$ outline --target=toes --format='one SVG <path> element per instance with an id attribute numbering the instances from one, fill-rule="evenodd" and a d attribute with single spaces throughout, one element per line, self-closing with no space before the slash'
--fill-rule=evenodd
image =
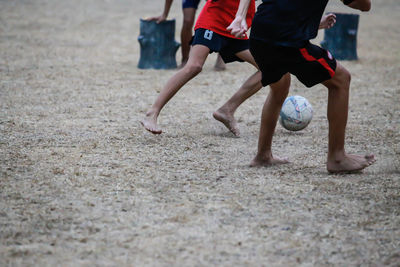
<path id="1" fill-rule="evenodd" d="M 240 132 L 236 125 L 236 122 L 234 118 L 226 115 L 221 114 L 223 113 L 218 113 L 218 111 L 217 111 L 213 113 L 213 117 L 217 120 L 224 124 L 227 129 L 231 132 L 237 137 L 241 136 L 240 135 Z"/>
<path id="2" fill-rule="evenodd" d="M 375 163 L 376 160 L 373 154 L 368 154 L 370 155 L 366 155 L 365 154 L 364 159 L 369 167 L 371 165 L 374 163 Z"/>
<path id="3" fill-rule="evenodd" d="M 160 129 L 148 128 L 145 129 L 154 134 L 161 134 L 162 132 Z"/>
<path id="4" fill-rule="evenodd" d="M 290 163 L 289 158 L 285 157 L 281 158 L 278 158 L 277 160 L 277 164 L 286 164 Z"/>
<path id="5" fill-rule="evenodd" d="M 240 131 L 236 128 L 232 128 L 231 131 L 236 137 L 240 137 Z"/>
<path id="6" fill-rule="evenodd" d="M 374 163 L 376 160 L 373 154 L 368 154 L 370 155 L 366 155 L 365 158 L 370 165 Z"/>
<path id="7" fill-rule="evenodd" d="M 150 123 L 149 125 L 146 121 L 142 120 L 144 121 L 140 121 L 141 125 L 148 131 L 154 134 L 161 134 L 162 132 L 163 131 L 157 128 L 154 128 Z"/>

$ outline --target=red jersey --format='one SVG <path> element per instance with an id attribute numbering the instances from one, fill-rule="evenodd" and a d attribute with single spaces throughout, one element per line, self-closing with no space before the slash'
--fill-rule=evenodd
<path id="1" fill-rule="evenodd" d="M 234 36 L 226 29 L 231 23 L 235 18 L 236 14 L 239 4 L 240 0 L 219 0 L 215 1 L 211 0 L 207 0 L 207 2 L 204 6 L 196 22 L 195 26 L 195 30 L 199 28 L 203 28 L 215 32 L 219 34 L 230 38 L 241 39 Z M 250 28 L 255 12 L 255 0 L 251 0 L 246 17 L 246 21 L 249 28 Z M 247 34 L 244 39 L 248 39 Z"/>

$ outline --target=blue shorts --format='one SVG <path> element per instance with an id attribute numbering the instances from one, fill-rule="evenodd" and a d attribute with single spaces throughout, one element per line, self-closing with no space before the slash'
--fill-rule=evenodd
<path id="1" fill-rule="evenodd" d="M 200 28 L 195 31 L 195 34 L 191 42 L 191 45 L 195 45 L 198 44 L 206 46 L 210 49 L 210 53 L 217 52 L 220 54 L 224 62 L 228 63 L 236 61 L 242 62 L 244 61 L 235 55 L 242 51 L 249 49 L 249 40 L 244 40 L 231 38 L 224 36 L 218 34 L 212 31 Z"/>
<path id="2" fill-rule="evenodd" d="M 187 8 L 192 8 L 197 9 L 199 4 L 200 0 L 182 0 L 182 9 Z"/>

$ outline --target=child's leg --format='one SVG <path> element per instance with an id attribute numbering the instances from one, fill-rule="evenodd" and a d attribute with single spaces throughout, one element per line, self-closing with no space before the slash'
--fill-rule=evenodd
<path id="1" fill-rule="evenodd" d="M 361 170 L 375 162 L 374 155 L 363 156 L 346 154 L 344 149 L 345 137 L 345 130 L 347 122 L 348 111 L 349 93 L 350 80 L 351 78 L 350 73 L 343 67 L 338 62 L 335 74 L 333 78 L 322 83 L 329 89 L 328 98 L 328 109 L 329 131 L 329 138 L 328 155 L 327 168 L 329 172 L 352 172 Z"/>
<path id="2" fill-rule="evenodd" d="M 194 45 L 191 50 L 190 54 L 189 59 L 186 65 L 181 69 L 173 76 L 169 79 L 158 96 L 156 100 L 150 109 L 146 114 L 146 116 L 141 122 L 144 127 L 149 131 L 155 134 L 159 134 L 162 132 L 157 123 L 157 119 L 161 110 L 164 106 L 181 88 L 185 84 L 201 72 L 202 68 L 207 57 L 210 51 L 208 47 L 201 45 Z"/>
<path id="3" fill-rule="evenodd" d="M 188 59 L 189 55 L 190 47 L 190 42 L 192 38 L 193 32 L 193 27 L 195 18 L 196 10 L 195 8 L 183 8 L 183 22 L 181 30 L 181 45 L 182 63 L 180 67 L 183 67 L 186 63 Z"/>
<path id="4" fill-rule="evenodd" d="M 181 32 L 181 49 L 182 59 L 181 64 L 178 68 L 182 68 L 186 63 L 188 59 L 190 50 L 190 42 L 192 38 L 193 34 L 193 27 L 195 19 L 196 9 L 194 8 L 183 8 L 183 22 Z M 214 67 L 214 70 L 219 71 L 225 70 L 226 68 L 225 64 L 220 55 L 218 54 Z"/>
<path id="5" fill-rule="evenodd" d="M 261 121 L 260 133 L 259 137 L 258 146 L 258 151 L 256 156 L 253 160 L 250 165 L 253 166 L 267 166 L 277 164 L 288 163 L 288 159 L 282 159 L 277 157 L 273 157 L 271 148 L 273 136 L 279 115 L 282 105 L 289 92 L 290 80 L 290 74 L 286 73 L 279 81 L 275 83 L 270 85 L 271 89 L 263 107 Z"/>
<path id="6" fill-rule="evenodd" d="M 224 104 L 216 111 L 213 114 L 214 118 L 222 122 L 235 136 L 239 136 L 240 134 L 234 115 L 236 110 L 244 101 L 257 92 L 262 88 L 261 79 L 262 76 L 260 71 L 258 71 L 251 76 L 250 76 L 234 95 Z M 253 65 L 258 68 L 254 59 L 249 50 L 244 50 L 237 54 L 238 57 L 247 62 Z"/>
<path id="7" fill-rule="evenodd" d="M 214 67 L 214 70 L 217 71 L 222 71 L 226 69 L 226 65 L 219 53 L 218 54 Z"/>

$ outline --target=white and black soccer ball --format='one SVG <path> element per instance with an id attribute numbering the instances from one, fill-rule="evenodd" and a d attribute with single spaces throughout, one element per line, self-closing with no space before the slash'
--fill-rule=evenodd
<path id="1" fill-rule="evenodd" d="M 286 129 L 292 131 L 298 131 L 303 129 L 311 122 L 313 114 L 313 110 L 311 105 L 306 98 L 296 95 L 287 97 L 282 106 L 280 113 L 279 121 L 282 126 Z"/>

